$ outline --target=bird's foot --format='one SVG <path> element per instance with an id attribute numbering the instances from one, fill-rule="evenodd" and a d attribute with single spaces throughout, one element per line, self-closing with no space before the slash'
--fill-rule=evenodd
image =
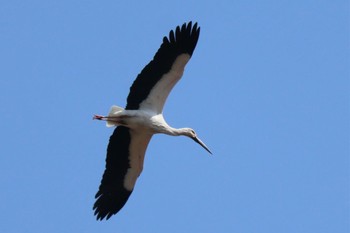
<path id="1" fill-rule="evenodd" d="M 107 118 L 105 116 L 99 115 L 94 115 L 93 120 L 104 120 Z"/>

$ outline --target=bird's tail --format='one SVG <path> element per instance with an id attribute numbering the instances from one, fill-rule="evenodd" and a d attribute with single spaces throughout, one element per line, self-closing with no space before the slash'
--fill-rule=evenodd
<path id="1" fill-rule="evenodd" d="M 108 116 L 106 123 L 106 126 L 109 127 L 113 127 L 117 126 L 116 121 L 113 121 L 113 118 L 117 118 L 118 117 L 118 113 L 119 115 L 124 109 L 118 106 L 112 105 L 114 106 L 111 106 Z"/>

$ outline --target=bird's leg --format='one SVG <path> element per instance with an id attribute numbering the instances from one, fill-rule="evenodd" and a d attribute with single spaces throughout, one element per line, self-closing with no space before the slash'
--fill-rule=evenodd
<path id="1" fill-rule="evenodd" d="M 104 120 L 104 121 L 112 119 L 113 121 L 113 119 L 116 120 L 120 119 L 120 117 L 116 116 L 108 116 L 98 115 L 94 115 L 93 118 L 93 120 Z"/>
<path id="2" fill-rule="evenodd" d="M 106 117 L 101 115 L 94 115 L 93 118 L 93 120 L 106 120 Z"/>
<path id="3" fill-rule="evenodd" d="M 108 116 L 98 115 L 94 115 L 93 118 L 93 120 L 98 120 L 107 121 L 107 125 L 108 127 L 120 125 L 125 125 L 125 123 L 123 122 L 121 117 L 117 116 Z"/>

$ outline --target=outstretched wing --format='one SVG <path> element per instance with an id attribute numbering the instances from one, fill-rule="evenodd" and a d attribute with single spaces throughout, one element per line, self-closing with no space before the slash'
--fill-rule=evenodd
<path id="1" fill-rule="evenodd" d="M 175 31 L 171 30 L 168 37 L 163 37 L 163 42 L 151 62 L 145 66 L 141 73 L 137 77 L 130 89 L 130 92 L 128 96 L 126 109 L 132 110 L 135 109 L 150 109 L 157 113 L 161 113 L 167 97 L 174 86 L 181 77 L 185 66 L 192 55 L 198 41 L 200 30 L 196 23 L 192 26 L 192 21 L 187 24 L 183 24 L 181 28 L 178 26 Z"/>
<path id="2" fill-rule="evenodd" d="M 128 128 L 123 126 L 118 126 L 110 138 L 107 150 L 106 167 L 99 189 L 95 196 L 96 201 L 93 207 L 98 220 L 108 219 L 115 214 L 124 206 L 132 192 L 137 179 L 142 171 L 145 152 L 152 135 L 135 132 Z"/>

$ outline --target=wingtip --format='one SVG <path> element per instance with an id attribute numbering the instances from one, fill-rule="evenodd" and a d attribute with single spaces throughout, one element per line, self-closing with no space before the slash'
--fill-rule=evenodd
<path id="1" fill-rule="evenodd" d="M 96 216 L 96 220 L 98 221 L 107 220 L 111 217 L 116 214 L 123 208 L 132 192 L 125 189 L 118 189 L 117 192 L 109 190 L 108 192 L 104 191 L 104 192 L 100 190 L 97 192 L 95 196 L 96 200 L 93 206 L 94 215 Z"/>
<path id="2" fill-rule="evenodd" d="M 108 212 L 106 209 L 102 209 L 98 204 L 97 206 L 97 201 L 96 201 L 93 207 L 95 217 L 96 215 L 96 217 L 97 222 L 98 221 L 107 220 L 113 215 L 117 213 L 112 212 Z"/>
<path id="3" fill-rule="evenodd" d="M 106 220 L 106 221 L 113 215 L 115 214 L 111 213 L 107 213 L 109 214 L 105 213 L 103 214 L 99 212 L 96 210 L 95 211 L 94 215 L 96 216 L 96 220 L 99 221 Z"/>

